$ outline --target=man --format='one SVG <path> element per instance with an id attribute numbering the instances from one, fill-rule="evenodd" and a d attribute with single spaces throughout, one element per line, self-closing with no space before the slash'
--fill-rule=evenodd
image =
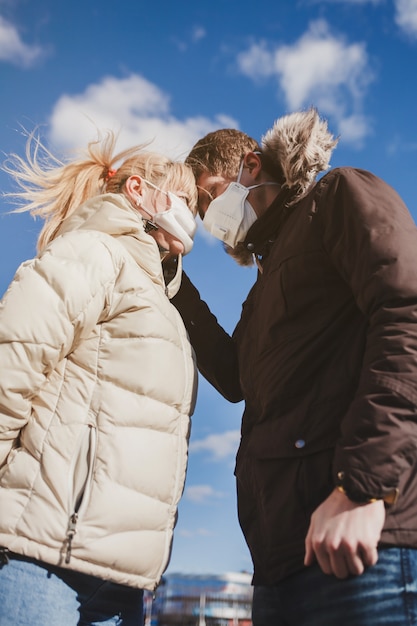
<path id="1" fill-rule="evenodd" d="M 199 209 L 207 229 L 226 243 L 227 250 L 243 265 L 255 258 L 259 271 L 232 338 L 221 328 L 186 275 L 174 303 L 182 314 L 195 350 L 201 373 L 230 401 L 246 400 L 236 467 L 239 519 L 254 562 L 253 626 L 363 626 L 417 624 L 417 232 L 410 213 L 394 190 L 369 172 L 351 168 L 334 169 L 316 182 L 317 173 L 326 169 L 336 141 L 314 109 L 280 118 L 259 144 L 240 131 L 222 130 L 207 135 L 194 146 L 187 160 L 193 167 L 199 189 Z"/>

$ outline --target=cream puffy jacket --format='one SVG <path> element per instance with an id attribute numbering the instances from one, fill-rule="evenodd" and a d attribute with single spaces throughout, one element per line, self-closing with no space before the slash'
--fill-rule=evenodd
<path id="1" fill-rule="evenodd" d="M 105 194 L 82 205 L 41 255 L 21 266 L 0 304 L 0 545 L 16 553 L 137 588 L 154 589 L 169 561 L 174 526 L 186 473 L 188 437 L 196 390 L 196 373 L 193 356 L 181 318 L 167 296 L 175 294 L 179 272 L 169 286 L 171 293 L 167 295 L 156 241 L 144 232 L 142 219 L 122 194 Z"/>

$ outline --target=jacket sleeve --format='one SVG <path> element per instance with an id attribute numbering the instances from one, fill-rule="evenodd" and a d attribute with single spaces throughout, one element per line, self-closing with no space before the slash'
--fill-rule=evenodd
<path id="1" fill-rule="evenodd" d="M 367 335 L 359 381 L 355 396 L 342 422 L 342 436 L 336 448 L 334 460 L 334 480 L 343 486 L 352 500 L 363 501 L 371 497 L 386 498 L 397 490 L 401 492 L 403 478 L 417 458 L 417 231 L 410 213 L 396 192 L 380 179 L 366 171 L 344 168 L 334 171 L 326 177 L 324 194 L 319 204 L 324 233 L 323 243 L 337 270 L 350 287 L 357 305 L 367 320 Z"/>
<path id="2" fill-rule="evenodd" d="M 230 402 L 238 402 L 242 400 L 242 394 L 239 381 L 239 372 L 236 345 L 234 341 L 218 323 L 216 317 L 212 314 L 207 305 L 200 297 L 199 293 L 186 274 L 183 272 L 181 286 L 178 292 L 171 301 L 180 313 L 182 317 L 190 338 L 191 343 L 196 354 L 199 372 Z"/>
<path id="3" fill-rule="evenodd" d="M 109 254 L 100 256 L 100 263 L 91 245 L 78 249 L 76 240 L 70 235 L 59 238 L 40 256 L 21 265 L 0 304 L 0 466 L 4 463 L 11 448 L 17 443 L 20 431 L 30 419 L 32 400 L 61 360 L 71 352 L 73 346 L 88 335 L 102 314 L 109 282 L 113 285 L 115 270 Z"/>

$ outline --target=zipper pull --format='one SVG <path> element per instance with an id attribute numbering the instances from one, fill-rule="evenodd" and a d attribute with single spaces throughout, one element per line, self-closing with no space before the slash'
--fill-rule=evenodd
<path id="1" fill-rule="evenodd" d="M 0 547 L 0 570 L 5 564 L 6 566 L 9 562 L 9 552 L 8 548 L 4 547 Z"/>
<path id="2" fill-rule="evenodd" d="M 78 519 L 78 515 L 75 511 L 69 519 L 69 523 L 67 533 L 67 548 L 65 560 L 65 564 L 69 564 L 71 556 L 72 545 L 72 541 L 76 532 L 76 526 Z"/>

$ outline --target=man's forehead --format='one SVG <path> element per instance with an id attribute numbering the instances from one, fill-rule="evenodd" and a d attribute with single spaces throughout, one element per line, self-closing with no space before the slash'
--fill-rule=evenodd
<path id="1" fill-rule="evenodd" d="M 219 183 L 223 183 L 228 179 L 222 175 L 212 174 L 209 172 L 202 172 L 197 179 L 197 186 L 204 189 L 208 189 L 209 187 Z"/>

